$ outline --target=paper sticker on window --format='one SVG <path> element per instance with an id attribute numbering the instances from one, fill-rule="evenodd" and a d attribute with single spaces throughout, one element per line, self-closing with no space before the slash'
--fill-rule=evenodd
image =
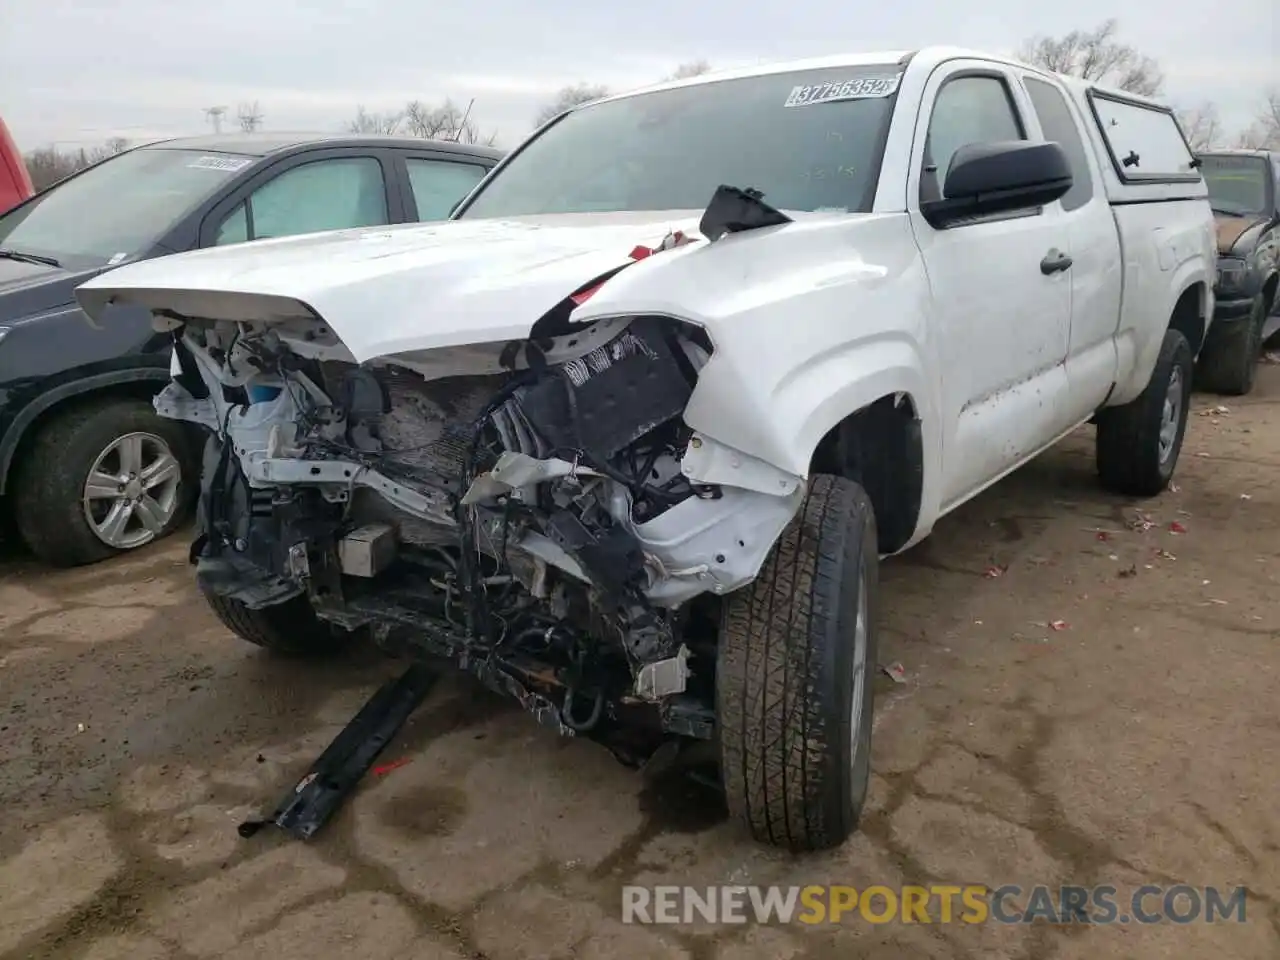
<path id="1" fill-rule="evenodd" d="M 187 168 L 215 170 L 225 172 L 234 172 L 244 168 L 252 163 L 252 158 L 229 156 L 202 156 L 188 164 Z"/>
<path id="2" fill-rule="evenodd" d="M 898 90 L 900 74 L 888 77 L 866 77 L 842 82 L 836 81 L 811 85 L 798 85 L 793 88 L 784 103 L 784 107 L 811 105 L 817 103 L 888 97 Z"/>
<path id="3" fill-rule="evenodd" d="M 106 266 L 114 266 L 128 258 L 128 252 L 121 252 L 113 255 L 107 262 Z"/>

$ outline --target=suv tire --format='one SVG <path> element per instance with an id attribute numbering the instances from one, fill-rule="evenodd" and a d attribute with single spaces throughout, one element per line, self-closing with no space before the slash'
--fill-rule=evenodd
<path id="1" fill-rule="evenodd" d="M 838 476 L 815 475 L 805 502 L 768 557 L 756 581 L 726 597 L 723 607 L 716 677 L 716 705 L 723 779 L 729 812 L 759 840 L 800 852 L 827 849 L 841 844 L 856 827 L 868 789 L 876 655 L 878 582 L 877 533 L 872 505 L 860 485 Z"/>
<path id="2" fill-rule="evenodd" d="M 164 538 L 186 520 L 197 496 L 194 461 L 187 432 L 179 422 L 160 417 L 145 400 L 109 396 L 62 410 L 40 425 L 15 470 L 13 490 L 13 518 L 24 541 L 36 556 L 53 566 L 66 567 L 90 564 Z M 110 481 L 118 481 L 115 495 L 107 488 Z M 131 468 L 136 479 L 125 480 Z M 90 485 L 91 475 L 100 481 Z"/>

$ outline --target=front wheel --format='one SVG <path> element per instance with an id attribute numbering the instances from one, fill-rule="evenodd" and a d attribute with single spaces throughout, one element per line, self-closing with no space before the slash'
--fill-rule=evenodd
<path id="1" fill-rule="evenodd" d="M 1169 328 L 1165 334 L 1156 363 L 1147 386 L 1139 396 L 1125 405 L 1103 409 L 1097 414 L 1096 459 L 1100 481 L 1106 489 L 1123 495 L 1149 497 L 1161 493 L 1171 481 L 1184 438 L 1190 402 L 1194 360 L 1189 343 L 1181 332 Z"/>
<path id="2" fill-rule="evenodd" d="M 168 535 L 185 519 L 195 498 L 194 465 L 188 438 L 181 424 L 158 416 L 146 401 L 112 396 L 62 411 L 41 426 L 17 467 L 14 484 L 14 514 L 19 531 L 32 552 L 52 566 L 73 566 L 91 563 L 138 548 Z"/>
<path id="3" fill-rule="evenodd" d="M 726 598 L 722 616 L 716 678 L 717 721 L 723 778 L 729 811 L 758 840 L 800 852 L 827 849 L 841 844 L 856 827 L 868 790 L 877 639 L 878 557 L 874 511 L 861 486 L 841 477 L 818 475 L 812 480 L 805 503 L 776 544 L 755 581 Z"/>
<path id="4" fill-rule="evenodd" d="M 305 596 L 294 597 L 282 603 L 253 610 L 239 600 L 204 592 L 206 602 L 219 621 L 241 639 L 282 656 L 299 658 L 323 656 L 334 652 L 350 642 L 351 634 L 318 618 Z"/>
<path id="5" fill-rule="evenodd" d="M 1256 377 L 1256 371 L 1262 348 L 1262 337 L 1267 311 L 1266 297 L 1261 293 L 1254 299 L 1248 318 L 1233 323 L 1229 328 L 1215 336 L 1212 332 L 1200 359 L 1199 380 L 1207 390 L 1225 395 L 1242 396 L 1251 393 Z"/>

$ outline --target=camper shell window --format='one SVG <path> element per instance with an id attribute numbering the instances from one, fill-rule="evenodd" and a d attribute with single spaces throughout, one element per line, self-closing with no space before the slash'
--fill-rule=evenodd
<path id="1" fill-rule="evenodd" d="M 1090 105 L 1118 177 L 1125 183 L 1169 183 L 1194 182 L 1200 179 L 1195 157 L 1170 109 L 1092 89 L 1088 95 Z"/>

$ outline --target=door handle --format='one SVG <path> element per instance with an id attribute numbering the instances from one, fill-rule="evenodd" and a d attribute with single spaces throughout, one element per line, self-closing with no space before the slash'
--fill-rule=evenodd
<path id="1" fill-rule="evenodd" d="M 1072 258 L 1066 254 L 1056 249 L 1051 249 L 1040 262 L 1040 271 L 1046 276 L 1065 271 L 1071 267 L 1073 262 Z"/>

